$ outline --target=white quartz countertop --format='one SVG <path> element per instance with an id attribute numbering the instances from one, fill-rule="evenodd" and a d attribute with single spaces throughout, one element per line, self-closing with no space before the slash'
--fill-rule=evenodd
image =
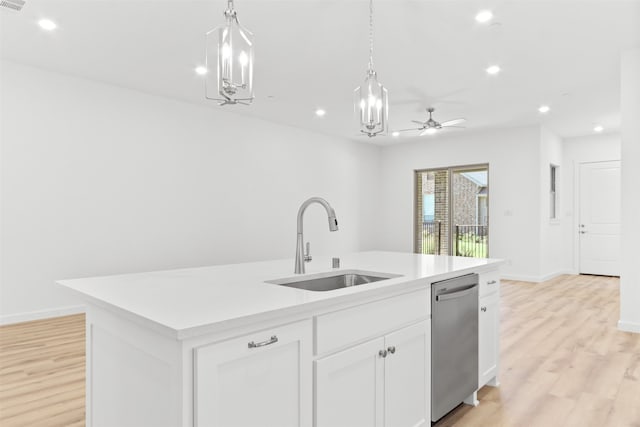
<path id="1" fill-rule="evenodd" d="M 428 279 L 436 281 L 464 274 L 497 268 L 502 260 L 414 254 L 391 252 L 361 252 L 341 256 L 341 270 L 361 270 L 371 272 L 398 274 L 402 276 L 367 284 L 322 292 L 309 291 L 267 283 L 264 281 L 293 277 L 294 263 L 292 259 L 214 266 L 58 281 L 57 283 L 81 294 L 90 303 L 128 315 L 134 315 L 164 333 L 182 339 L 202 334 L 221 324 L 229 326 L 235 322 L 246 323 L 270 316 L 319 307 L 326 304 L 392 290 L 392 287 L 410 286 L 418 280 Z M 339 271 L 331 268 L 331 258 L 315 257 L 313 261 L 306 265 L 306 276 Z"/>

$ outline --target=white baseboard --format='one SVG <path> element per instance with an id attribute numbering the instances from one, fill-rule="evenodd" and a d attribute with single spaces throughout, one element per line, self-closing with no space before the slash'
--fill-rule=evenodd
<path id="1" fill-rule="evenodd" d="M 501 279 L 508 280 L 519 281 L 523 281 L 537 283 L 543 282 L 554 278 L 561 275 L 568 274 L 573 274 L 572 270 L 566 269 L 568 270 L 561 270 L 556 272 L 541 276 L 515 275 L 505 274 L 501 274 Z"/>
<path id="2" fill-rule="evenodd" d="M 0 325 L 5 325 L 49 318 L 58 317 L 75 314 L 83 313 L 86 311 L 85 306 L 80 305 L 76 306 L 70 306 L 47 310 L 38 311 L 5 315 L 0 315 Z"/>
<path id="3" fill-rule="evenodd" d="M 504 280 L 520 281 L 529 282 L 539 282 L 539 278 L 535 276 L 519 275 L 501 274 L 500 277 Z"/>
<path id="4" fill-rule="evenodd" d="M 563 275 L 568 275 L 573 274 L 573 271 L 569 269 L 565 269 L 567 270 L 560 270 L 556 272 L 545 275 L 541 277 L 541 282 L 553 279 L 554 278 Z"/>
<path id="5" fill-rule="evenodd" d="M 618 325 L 618 329 L 623 331 L 636 333 L 640 333 L 640 323 L 631 322 L 620 320 L 619 319 Z"/>

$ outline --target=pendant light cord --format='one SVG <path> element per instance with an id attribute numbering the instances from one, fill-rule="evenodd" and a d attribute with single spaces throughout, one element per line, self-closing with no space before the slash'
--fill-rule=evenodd
<path id="1" fill-rule="evenodd" d="M 370 18 L 369 21 L 369 40 L 370 44 L 369 57 L 369 69 L 373 71 L 373 0 L 370 0 L 369 5 Z"/>

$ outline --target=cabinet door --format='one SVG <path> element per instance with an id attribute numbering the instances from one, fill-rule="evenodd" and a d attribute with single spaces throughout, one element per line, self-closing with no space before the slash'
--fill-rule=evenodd
<path id="1" fill-rule="evenodd" d="M 480 388 L 497 376 L 498 372 L 499 348 L 499 292 L 494 294 L 481 298 L 479 302 L 479 384 Z"/>
<path id="2" fill-rule="evenodd" d="M 385 358 L 385 427 L 407 427 L 430 426 L 430 321 L 424 321 L 385 336 L 385 343 L 388 354 Z"/>
<path id="3" fill-rule="evenodd" d="M 312 420 L 311 402 L 312 388 L 311 376 L 312 340 L 312 321 L 304 321 L 271 329 L 195 349 L 194 371 L 195 397 L 195 421 L 197 427 L 310 427 Z"/>
<path id="4" fill-rule="evenodd" d="M 383 398 L 384 376 L 384 358 L 378 354 L 384 347 L 384 338 L 379 338 L 315 361 L 316 391 L 316 420 L 315 427 L 382 427 L 384 404 Z"/>

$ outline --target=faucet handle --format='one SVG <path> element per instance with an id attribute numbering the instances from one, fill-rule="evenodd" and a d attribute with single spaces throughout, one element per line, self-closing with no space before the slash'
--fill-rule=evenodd
<path id="1" fill-rule="evenodd" d="M 312 261 L 312 257 L 310 254 L 310 242 L 307 242 L 306 245 L 306 253 L 304 256 L 304 260 L 305 262 L 309 262 Z"/>

